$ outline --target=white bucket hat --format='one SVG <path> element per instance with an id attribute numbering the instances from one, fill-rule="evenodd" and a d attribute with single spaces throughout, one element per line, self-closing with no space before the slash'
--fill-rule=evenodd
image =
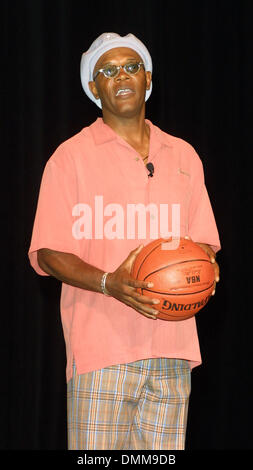
<path id="1" fill-rule="evenodd" d="M 116 33 L 103 33 L 94 41 L 86 52 L 82 54 L 80 68 L 81 80 L 82 86 L 87 96 L 102 109 L 100 98 L 99 100 L 95 98 L 89 88 L 88 82 L 93 80 L 93 74 L 94 68 L 100 56 L 112 48 L 123 47 L 127 47 L 136 51 L 140 56 L 144 62 L 145 70 L 152 72 L 152 59 L 147 49 L 143 43 L 132 34 L 130 33 L 125 36 L 121 36 Z M 152 90 L 152 81 L 149 90 L 146 90 L 145 102 L 149 97 Z"/>

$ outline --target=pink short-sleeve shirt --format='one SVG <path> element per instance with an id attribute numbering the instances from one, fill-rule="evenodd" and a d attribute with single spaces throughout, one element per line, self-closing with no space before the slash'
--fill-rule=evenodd
<path id="1" fill-rule="evenodd" d="M 148 177 L 148 172 L 139 154 L 99 118 L 94 123 L 59 146 L 47 163 L 43 174 L 29 253 L 31 265 L 40 275 L 45 275 L 37 263 L 37 249 L 44 248 L 75 254 L 86 262 L 108 272 L 114 271 L 126 258 L 132 249 L 173 231 L 173 211 L 177 211 L 181 236 L 189 235 L 194 241 L 209 244 L 217 251 L 221 246 L 213 213 L 205 185 L 202 164 L 194 149 L 187 143 L 162 131 L 147 120 L 150 130 L 149 160 L 154 166 L 154 177 Z M 148 319 L 131 308 L 111 297 L 63 284 L 61 296 L 61 315 L 67 355 L 67 381 L 72 377 L 72 363 L 74 358 L 79 374 L 116 364 L 131 362 L 145 358 L 162 357 L 179 358 L 189 360 L 192 367 L 202 363 L 196 327 L 195 318 L 177 322 Z"/>

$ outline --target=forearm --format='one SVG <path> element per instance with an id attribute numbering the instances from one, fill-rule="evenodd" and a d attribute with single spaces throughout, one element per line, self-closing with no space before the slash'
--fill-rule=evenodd
<path id="1" fill-rule="evenodd" d="M 42 270 L 66 284 L 83 289 L 97 292 L 101 292 L 101 279 L 104 272 L 101 270 L 85 262 L 75 255 L 73 254 L 60 252 L 44 248 L 39 250 L 38 251 L 38 263 Z"/>
<path id="2" fill-rule="evenodd" d="M 38 263 L 42 270 L 66 284 L 83 289 L 95 292 L 102 292 L 101 285 L 101 281 L 104 271 L 86 263 L 76 256 L 72 254 L 60 252 L 44 248 L 38 251 Z M 150 287 L 149 282 L 136 280 L 132 279 L 130 274 L 134 260 L 142 248 L 138 247 L 137 249 L 132 251 L 123 263 L 113 272 L 109 274 L 106 280 L 106 288 L 110 295 L 116 299 L 137 311 L 148 318 L 156 319 L 158 312 L 152 305 L 158 302 L 157 299 L 153 299 L 140 294 L 135 290 L 140 289 L 146 289 Z"/>

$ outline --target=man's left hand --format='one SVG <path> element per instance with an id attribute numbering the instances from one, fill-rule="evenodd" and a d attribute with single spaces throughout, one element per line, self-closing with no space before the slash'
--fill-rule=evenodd
<path id="1" fill-rule="evenodd" d="M 205 244 L 196 242 L 196 244 L 202 248 L 208 255 L 209 256 L 214 269 L 215 277 L 214 284 L 214 288 L 212 294 L 213 296 L 215 293 L 216 287 L 216 283 L 219 282 L 220 278 L 220 271 L 218 263 L 216 261 L 216 254 L 213 250 L 210 245 Z"/>

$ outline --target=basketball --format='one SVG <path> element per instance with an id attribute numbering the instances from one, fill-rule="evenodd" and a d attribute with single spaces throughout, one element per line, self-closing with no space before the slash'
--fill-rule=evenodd
<path id="1" fill-rule="evenodd" d="M 145 246 L 138 255 L 133 266 L 132 275 L 135 279 L 153 283 L 154 287 L 146 289 L 137 289 L 141 294 L 159 299 L 160 303 L 152 306 L 160 312 L 156 317 L 163 320 L 176 321 L 185 320 L 193 316 L 203 308 L 208 302 L 212 294 L 214 286 L 214 270 L 209 257 L 202 248 L 192 241 L 184 238 L 174 240 L 161 238 L 153 241 Z M 174 243 L 174 250 L 171 244 Z"/>

